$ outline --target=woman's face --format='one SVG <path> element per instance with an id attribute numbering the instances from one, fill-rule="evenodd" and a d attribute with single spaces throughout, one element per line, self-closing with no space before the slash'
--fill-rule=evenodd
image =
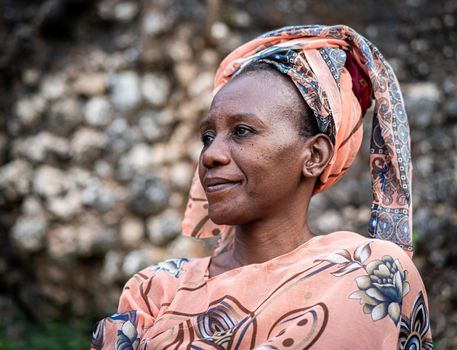
<path id="1" fill-rule="evenodd" d="M 259 220 L 286 208 L 297 192 L 303 180 L 302 169 L 303 165 L 302 156 L 306 138 L 299 135 L 299 114 L 294 108 L 303 107 L 303 101 L 293 85 L 278 73 L 263 71 L 255 71 L 234 79 L 225 85 L 214 97 L 208 116 L 201 125 L 201 136 L 204 145 L 199 159 L 199 177 L 207 196 L 209 207 L 209 217 L 217 224 L 239 225 Z"/>

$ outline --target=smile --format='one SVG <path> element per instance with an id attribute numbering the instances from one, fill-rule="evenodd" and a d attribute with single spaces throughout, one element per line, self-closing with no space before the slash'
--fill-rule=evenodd
<path id="1" fill-rule="evenodd" d="M 226 183 L 222 183 L 211 185 L 206 186 L 206 192 L 211 193 L 220 192 L 225 190 L 230 189 L 234 187 L 239 184 L 241 183 L 239 182 L 228 182 Z"/>

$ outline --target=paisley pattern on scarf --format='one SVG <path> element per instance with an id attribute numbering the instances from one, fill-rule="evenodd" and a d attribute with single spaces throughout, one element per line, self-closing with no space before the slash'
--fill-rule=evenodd
<path id="1" fill-rule="evenodd" d="M 346 54 L 343 50 L 326 47 L 319 49 L 321 55 L 328 67 L 339 88 L 340 88 L 340 79 L 342 71 L 345 65 L 346 59 Z"/>

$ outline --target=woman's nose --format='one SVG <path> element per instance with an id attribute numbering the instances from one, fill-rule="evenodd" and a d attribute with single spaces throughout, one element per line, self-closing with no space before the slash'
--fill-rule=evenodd
<path id="1" fill-rule="evenodd" d="M 204 167 L 208 168 L 212 168 L 228 164 L 230 161 L 229 150 L 222 137 L 216 137 L 207 148 L 202 151 L 201 158 L 202 163 Z"/>

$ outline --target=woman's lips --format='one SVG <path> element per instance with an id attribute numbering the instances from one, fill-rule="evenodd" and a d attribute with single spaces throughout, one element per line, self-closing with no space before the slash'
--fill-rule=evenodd
<path id="1" fill-rule="evenodd" d="M 221 192 L 232 188 L 241 183 L 239 182 L 226 182 L 222 183 L 219 183 L 205 186 L 205 189 L 207 193 L 212 193 Z"/>

